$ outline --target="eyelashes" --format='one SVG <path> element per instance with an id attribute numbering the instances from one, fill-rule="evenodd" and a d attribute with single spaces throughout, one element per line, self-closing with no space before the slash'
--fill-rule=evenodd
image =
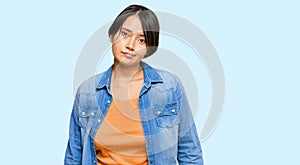
<path id="1" fill-rule="evenodd" d="M 131 34 L 128 32 L 124 30 L 121 30 L 120 33 L 122 38 L 126 39 L 132 35 L 133 34 Z M 144 39 L 144 36 L 140 36 L 142 37 L 138 37 L 137 41 L 139 42 L 137 43 L 144 44 L 146 43 L 145 37 Z"/>

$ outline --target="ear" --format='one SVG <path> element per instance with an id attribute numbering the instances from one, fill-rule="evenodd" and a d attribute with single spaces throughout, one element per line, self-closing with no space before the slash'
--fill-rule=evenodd
<path id="1" fill-rule="evenodd" d="M 111 34 L 109 37 L 110 42 L 113 42 L 113 36 Z"/>

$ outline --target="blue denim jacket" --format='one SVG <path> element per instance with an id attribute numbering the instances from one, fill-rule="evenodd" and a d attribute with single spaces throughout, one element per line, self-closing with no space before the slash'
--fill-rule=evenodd
<path id="1" fill-rule="evenodd" d="M 177 77 L 165 71 L 155 69 L 143 62 L 141 62 L 144 72 L 144 82 L 138 100 L 140 112 L 140 116 L 146 141 L 146 149 L 148 157 L 148 165 L 174 165 L 178 164 L 183 165 L 203 165 L 202 152 L 196 129 L 190 107 L 182 85 Z M 97 131 L 102 122 L 109 107 L 113 99 L 110 90 L 110 82 L 113 65 L 106 72 L 98 74 L 82 83 L 78 89 L 75 99 L 70 120 L 69 137 L 68 143 L 66 151 L 64 165 L 93 165 L 97 164 L 96 153 L 94 147 L 94 138 Z"/>

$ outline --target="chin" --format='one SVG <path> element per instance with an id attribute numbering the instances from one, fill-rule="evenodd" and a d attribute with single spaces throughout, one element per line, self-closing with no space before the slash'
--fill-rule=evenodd
<path id="1" fill-rule="evenodd" d="M 125 59 L 123 60 L 117 60 L 116 59 L 115 64 L 123 66 L 128 67 L 136 66 L 140 64 L 140 61 L 134 60 L 129 60 Z"/>

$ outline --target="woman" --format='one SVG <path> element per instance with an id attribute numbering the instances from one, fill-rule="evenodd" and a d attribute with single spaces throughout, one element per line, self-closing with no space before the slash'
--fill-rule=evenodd
<path id="1" fill-rule="evenodd" d="M 201 148 L 193 118 L 183 87 L 178 78 L 170 73 L 162 70 L 155 69 L 142 61 L 143 58 L 151 56 L 157 49 L 159 38 L 159 23 L 155 14 L 150 10 L 143 6 L 137 5 L 131 5 L 122 11 L 114 21 L 109 30 L 109 38 L 112 43 L 112 50 L 114 57 L 114 63 L 108 70 L 93 77 L 82 83 L 78 89 L 75 99 L 70 122 L 69 139 L 65 157 L 65 165 L 78 164 L 82 165 L 123 164 L 135 164 L 139 165 L 156 164 L 172 165 L 178 164 L 194 164 L 201 165 L 203 164 Z"/>

